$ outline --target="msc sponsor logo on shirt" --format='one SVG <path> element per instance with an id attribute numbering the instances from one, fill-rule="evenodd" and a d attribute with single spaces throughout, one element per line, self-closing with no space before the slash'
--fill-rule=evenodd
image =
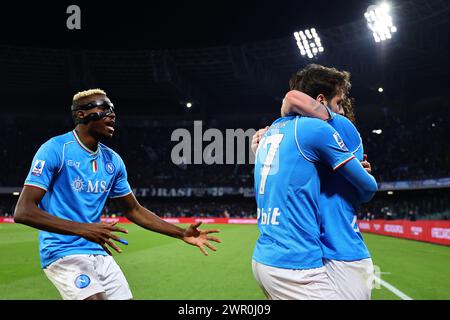
<path id="1" fill-rule="evenodd" d="M 79 177 L 78 177 L 73 180 L 71 185 L 74 191 L 79 192 L 83 191 L 85 187 L 84 181 Z"/>
<path id="2" fill-rule="evenodd" d="M 32 175 L 39 176 L 42 174 L 45 163 L 45 161 L 43 160 L 36 160 L 33 166 L 32 173 Z"/>
<path id="3" fill-rule="evenodd" d="M 108 187 L 108 182 L 103 180 L 97 180 L 93 181 L 89 179 L 86 184 L 80 177 L 76 177 L 73 181 L 72 183 L 72 187 L 74 191 L 78 192 L 85 191 L 88 193 L 102 193 L 109 192 L 110 189 Z"/>
<path id="4" fill-rule="evenodd" d="M 95 182 L 93 182 L 90 180 L 88 180 L 88 185 L 87 192 L 90 193 L 103 193 L 109 191 L 107 182 L 103 180 L 95 180 Z"/>

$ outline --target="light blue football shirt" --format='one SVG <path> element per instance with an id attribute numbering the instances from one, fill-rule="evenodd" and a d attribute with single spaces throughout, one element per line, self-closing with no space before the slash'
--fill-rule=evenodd
<path id="1" fill-rule="evenodd" d="M 341 175 L 327 168 L 322 167 L 319 171 L 319 175 L 321 180 L 321 193 L 319 203 L 319 207 L 321 226 L 321 235 L 320 240 L 324 256 L 326 259 L 351 261 L 369 258 L 370 254 L 365 244 L 362 236 L 358 228 L 356 207 L 360 204 L 357 199 L 355 187 Z M 358 131 L 351 121 L 341 115 L 333 114 L 333 117 L 328 122 L 340 135 L 348 148 L 355 156 L 359 161 L 363 161 L 363 147 L 362 140 Z"/>
<path id="2" fill-rule="evenodd" d="M 270 127 L 259 144 L 256 154 L 254 173 L 258 223 L 260 234 L 254 249 L 253 258 L 257 262 L 274 267 L 290 269 L 309 269 L 323 266 L 323 255 L 320 240 L 319 211 L 320 183 L 318 167 L 322 165 L 335 169 L 354 158 L 337 132 L 327 122 L 312 118 L 290 116 L 277 119 Z"/>
<path id="3" fill-rule="evenodd" d="M 123 161 L 119 155 L 111 149 L 100 143 L 98 149 L 94 152 L 83 145 L 75 130 L 52 138 L 41 146 L 34 157 L 30 171 L 23 185 L 40 188 L 47 191 L 39 204 L 41 209 L 59 218 L 84 223 L 99 223 L 102 210 L 108 197 L 112 198 L 124 196 L 132 192 L 128 182 L 126 169 Z M 44 231 L 39 231 L 39 249 L 42 269 L 63 256 L 77 254 L 93 254 L 108 255 L 101 246 L 78 236 L 65 235 Z"/>

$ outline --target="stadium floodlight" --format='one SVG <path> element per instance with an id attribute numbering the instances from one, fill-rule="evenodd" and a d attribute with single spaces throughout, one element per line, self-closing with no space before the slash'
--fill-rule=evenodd
<path id="1" fill-rule="evenodd" d="M 186 105 L 187 108 L 191 108 L 192 107 L 192 103 L 191 102 L 187 102 Z"/>
<path id="2" fill-rule="evenodd" d="M 372 130 L 372 133 L 379 135 L 382 134 L 382 129 L 374 129 L 376 130 Z"/>
<path id="3" fill-rule="evenodd" d="M 364 15 L 367 21 L 367 25 L 372 32 L 375 42 L 379 42 L 387 40 L 392 38 L 392 34 L 397 32 L 397 27 L 393 23 L 392 18 L 390 14 L 390 5 L 384 2 L 379 5 L 372 5 L 368 7 Z"/>
<path id="4" fill-rule="evenodd" d="M 20 194 L 20 192 L 13 192 L 12 195 L 17 196 L 21 195 Z"/>
<path id="5" fill-rule="evenodd" d="M 382 87 L 379 87 L 378 90 L 378 92 L 382 93 L 384 90 Z"/>
<path id="6" fill-rule="evenodd" d="M 314 57 L 319 53 L 323 53 L 324 49 L 322 45 L 321 40 L 315 28 L 311 28 L 303 31 L 294 32 L 294 36 L 298 47 L 302 56 L 306 56 L 310 59 Z"/>

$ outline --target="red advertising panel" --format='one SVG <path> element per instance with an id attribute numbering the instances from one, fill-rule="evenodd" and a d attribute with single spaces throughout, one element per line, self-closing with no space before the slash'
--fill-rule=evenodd
<path id="1" fill-rule="evenodd" d="M 179 218 L 173 217 L 175 218 L 164 218 L 162 219 L 168 222 L 173 223 L 189 224 L 199 222 L 201 221 L 204 224 L 257 224 L 257 219 L 245 218 L 215 218 L 211 217 L 203 218 L 194 217 L 188 218 Z M 116 222 L 127 223 L 130 222 L 125 218 L 121 217 L 119 218 L 102 218 L 102 221 L 109 222 L 118 221 Z"/>
<path id="2" fill-rule="evenodd" d="M 361 232 L 365 232 L 415 240 L 440 244 L 446 245 L 450 245 L 450 221 L 442 220 L 421 220 L 417 221 L 397 220 L 374 220 L 370 221 L 359 221 L 358 223 Z"/>
<path id="3" fill-rule="evenodd" d="M 195 223 L 200 221 L 205 224 L 257 224 L 257 219 L 245 218 L 197 218 L 193 217 L 191 218 L 164 218 L 165 221 L 172 223 L 177 223 L 186 224 Z M 126 223 L 130 223 L 130 221 L 123 217 L 118 217 L 116 218 L 102 218 L 101 220 L 104 222 L 113 222 Z M 14 223 L 13 217 L 0 217 L 0 223 Z"/>
<path id="4" fill-rule="evenodd" d="M 374 220 L 370 221 L 358 221 L 360 232 L 365 232 L 421 241 L 446 245 L 450 245 L 450 221 L 442 220 L 420 220 L 415 222 L 404 220 Z M 200 221 L 205 224 L 256 224 L 258 220 L 249 218 L 193 218 L 164 218 L 166 222 L 185 224 L 195 223 Z M 128 219 L 121 217 L 116 218 L 101 218 L 105 222 L 112 222 L 129 223 Z M 13 217 L 0 217 L 0 223 L 14 223 Z"/>

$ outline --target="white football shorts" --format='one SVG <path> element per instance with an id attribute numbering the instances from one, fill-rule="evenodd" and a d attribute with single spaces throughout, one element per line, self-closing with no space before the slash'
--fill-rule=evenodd
<path id="1" fill-rule="evenodd" d="M 341 261 L 324 259 L 324 263 L 328 276 L 336 289 L 339 300 L 370 300 L 374 281 L 374 267 L 371 258 L 364 259 L 355 261 Z"/>
<path id="2" fill-rule="evenodd" d="M 125 300 L 132 299 L 132 295 L 127 281 L 121 269 L 111 256 L 80 254 L 62 257 L 43 269 L 46 275 L 58 290 L 64 300 L 83 300 L 95 294 L 104 292 L 109 300 Z"/>
<path id="3" fill-rule="evenodd" d="M 259 263 L 253 260 L 252 265 L 253 273 L 255 278 L 268 299 L 273 300 L 334 300 L 338 299 L 335 289 L 327 275 L 325 267 L 301 270 L 277 268 Z"/>

